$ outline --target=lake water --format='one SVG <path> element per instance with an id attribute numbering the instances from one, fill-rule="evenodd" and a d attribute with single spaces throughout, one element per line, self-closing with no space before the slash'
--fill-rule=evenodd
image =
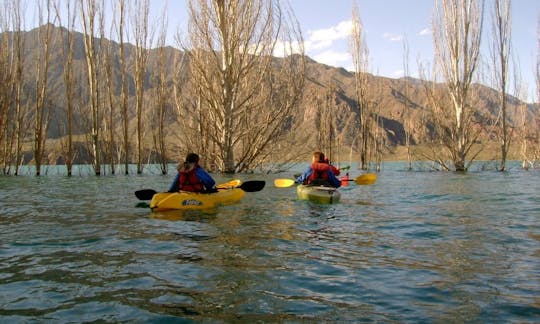
<path id="1" fill-rule="evenodd" d="M 247 193 L 240 203 L 209 212 L 179 212 L 153 213 L 139 206 L 133 191 L 145 188 L 165 191 L 174 177 L 152 174 L 136 175 L 64 177 L 50 170 L 46 176 L 0 176 L 0 322 L 84 322 L 101 321 L 124 322 L 342 322 L 429 323 L 433 322 L 540 323 L 540 170 L 522 171 L 516 166 L 504 173 L 486 171 L 463 174 L 434 172 L 405 172 L 405 164 L 386 163 L 376 184 L 368 186 L 350 185 L 342 189 L 342 202 L 334 205 L 319 205 L 296 200 L 294 188 L 274 188 L 272 179 L 291 177 L 298 169 L 277 175 L 234 175 L 243 180 L 267 180 L 267 186 L 260 192 Z M 216 174 L 218 182 L 230 179 Z M 351 177 L 360 173 L 351 168 Z"/>

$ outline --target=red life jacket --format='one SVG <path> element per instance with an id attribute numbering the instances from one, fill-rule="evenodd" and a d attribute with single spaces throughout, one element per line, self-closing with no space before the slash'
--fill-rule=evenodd
<path id="1" fill-rule="evenodd" d="M 316 162 L 311 164 L 312 173 L 311 174 L 308 178 L 307 180 L 307 184 L 309 184 L 316 179 L 318 179 L 318 181 L 327 181 L 329 180 L 328 176 L 328 172 L 330 169 L 330 165 L 325 163 Z"/>
<path id="2" fill-rule="evenodd" d="M 197 192 L 201 192 L 204 187 L 202 182 L 197 178 L 196 173 L 196 169 L 200 167 L 197 164 L 192 170 L 188 171 L 180 171 L 180 174 L 178 184 L 178 189 L 184 191 Z"/>

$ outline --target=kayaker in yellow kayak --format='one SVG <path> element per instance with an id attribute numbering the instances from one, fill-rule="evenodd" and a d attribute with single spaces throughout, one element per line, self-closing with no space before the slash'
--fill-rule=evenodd
<path id="1" fill-rule="evenodd" d="M 306 185 L 319 185 L 335 187 L 337 188 L 341 186 L 341 181 L 337 179 L 328 163 L 325 163 L 325 157 L 323 153 L 319 151 L 313 152 L 312 162 L 305 172 L 297 178 L 295 182 Z"/>
<path id="2" fill-rule="evenodd" d="M 184 162 L 178 164 L 177 169 L 178 172 L 173 181 L 169 189 L 169 192 L 185 191 L 194 192 L 202 192 L 206 193 L 217 192 L 214 179 L 199 165 L 199 156 L 194 153 L 188 153 Z"/>

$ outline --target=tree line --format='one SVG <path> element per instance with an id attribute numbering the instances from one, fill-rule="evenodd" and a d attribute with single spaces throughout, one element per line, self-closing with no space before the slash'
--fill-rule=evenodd
<path id="1" fill-rule="evenodd" d="M 328 82 L 325 93 L 316 93 L 316 132 L 305 134 L 295 126 L 302 120 L 297 109 L 306 95 L 306 60 L 301 29 L 290 7 L 278 0 L 189 0 L 186 8 L 189 19 L 187 37 L 175 32 L 177 44 L 184 51 L 169 51 L 167 45 L 167 12 L 166 7 L 156 21 L 150 22 L 149 0 L 97 0 L 36 0 L 39 27 L 36 40 L 24 37 L 24 2 L 8 0 L 0 10 L 0 79 L 0 165 L 4 174 L 17 174 L 25 159 L 25 145 L 31 145 L 37 175 L 41 174 L 42 165 L 47 163 L 47 135 L 52 118 L 62 118 L 62 135 L 60 140 L 67 174 L 71 175 L 76 157 L 83 149 L 87 152 L 95 174 L 129 172 L 129 163 L 136 163 L 136 173 L 142 173 L 145 163 L 158 163 L 163 174 L 167 173 L 167 164 L 190 151 L 199 152 L 209 170 L 229 173 L 251 171 L 273 162 L 288 162 L 299 158 L 291 147 L 301 147 L 311 135 L 316 137 L 316 146 L 331 157 L 337 155 L 336 148 L 349 145 L 358 158 L 360 169 L 379 167 L 386 144 L 380 111 L 382 103 L 370 81 L 369 52 L 358 5 L 352 7 L 350 50 L 354 68 L 355 100 L 358 113 L 339 126 L 334 116 L 338 85 Z M 475 108 L 476 94 L 472 85 L 477 79 L 485 5 L 483 1 L 465 0 L 437 0 L 432 24 L 435 54 L 432 68 L 421 68 L 423 91 L 428 99 L 422 120 L 427 148 L 415 153 L 435 163 L 439 169 L 466 171 L 484 147 L 478 141 L 483 134 L 500 142 L 499 170 L 505 170 L 507 157 L 512 140 L 520 139 L 523 167 L 535 166 L 539 158 L 538 115 L 533 128 L 528 124 L 526 107 L 522 108 L 522 128 L 509 122 L 507 107 L 509 88 L 511 49 L 511 0 L 494 0 L 491 12 L 493 76 L 499 95 L 497 120 L 486 119 Z M 410 138 L 415 126 L 405 99 L 402 116 L 410 166 L 413 157 Z M 62 83 L 50 84 L 52 62 L 61 62 Z M 77 29 L 82 30 L 84 49 L 75 47 Z M 408 73 L 408 48 L 404 42 L 404 70 Z M 522 88 L 515 86 L 514 95 L 525 100 Z M 53 57 L 51 48 L 62 48 L 60 57 Z M 340 127 L 347 128 L 349 137 L 338 136 Z M 520 76 L 515 68 L 513 85 L 519 85 Z M 62 115 L 53 117 L 52 110 L 61 106 Z M 25 56 L 30 46 L 34 57 Z M 61 26 L 61 35 L 54 32 L 56 26 Z M 61 88 L 63 96 L 53 96 Z M 171 129 L 171 118 L 176 127 Z"/>

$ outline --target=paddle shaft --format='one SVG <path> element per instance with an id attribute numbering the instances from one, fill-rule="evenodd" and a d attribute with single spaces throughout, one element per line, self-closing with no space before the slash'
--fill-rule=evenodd
<path id="1" fill-rule="evenodd" d="M 219 188 L 219 190 L 227 190 L 231 189 L 238 188 L 246 192 L 254 192 L 261 191 L 265 185 L 265 181 L 261 180 L 255 180 L 251 181 L 247 181 L 243 183 L 239 186 L 228 188 Z M 152 189 L 143 189 L 135 192 L 136 197 L 140 200 L 151 200 L 153 196 L 158 192 Z"/>

